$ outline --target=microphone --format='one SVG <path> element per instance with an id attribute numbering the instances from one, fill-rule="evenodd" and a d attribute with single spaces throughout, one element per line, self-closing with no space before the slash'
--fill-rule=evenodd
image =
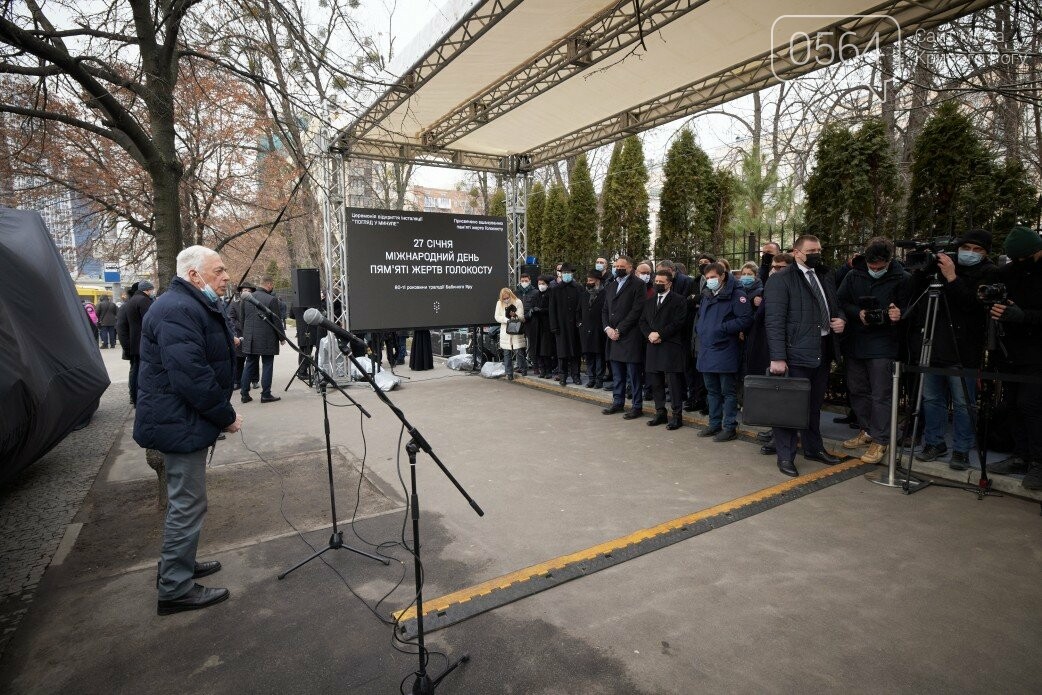
<path id="1" fill-rule="evenodd" d="M 348 344 L 351 348 L 351 352 L 357 356 L 363 356 L 367 354 L 368 348 L 367 344 L 362 340 L 346 329 L 326 318 L 319 309 L 313 307 L 306 310 L 303 317 L 305 322 L 310 325 L 323 328 Z"/>
<path id="2" fill-rule="evenodd" d="M 246 301 L 252 304 L 259 309 L 270 318 L 279 321 L 281 324 L 281 317 L 277 316 L 274 312 L 255 298 L 251 292 L 242 293 L 242 298 Z"/>

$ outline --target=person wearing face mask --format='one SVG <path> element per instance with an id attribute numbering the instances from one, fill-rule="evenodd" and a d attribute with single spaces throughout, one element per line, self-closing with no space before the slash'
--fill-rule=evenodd
<path id="1" fill-rule="evenodd" d="M 1037 232 L 1022 226 L 1016 226 L 1010 231 L 1005 241 L 1004 250 L 1012 262 L 999 268 L 989 275 L 988 282 L 997 282 L 1006 285 L 1009 300 L 1004 304 L 990 305 L 990 316 L 998 321 L 1004 335 L 1001 339 L 1005 352 L 997 370 L 1015 375 L 1042 378 L 1042 239 Z M 1042 384 L 1005 382 L 1003 388 L 1008 389 L 1014 417 L 1013 428 L 1016 450 L 1022 452 L 1027 469 L 1021 486 L 1031 490 L 1042 490 Z"/>
<path id="2" fill-rule="evenodd" d="M 820 241 L 813 234 L 797 237 L 793 247 L 794 264 L 775 274 L 765 286 L 764 301 L 766 308 L 765 323 L 770 361 L 769 371 L 774 374 L 808 378 L 811 384 L 808 429 L 801 431 L 789 428 L 773 428 L 779 472 L 792 477 L 799 475 L 795 462 L 797 435 L 803 444 L 804 458 L 832 465 L 840 460 L 825 450 L 820 431 L 820 417 L 832 359 L 837 354 L 836 338 L 847 326 L 836 295 L 834 276 L 825 269 L 822 262 Z"/>
<path id="3" fill-rule="evenodd" d="M 987 257 L 992 247 L 992 235 L 984 230 L 976 229 L 968 232 L 958 241 L 955 261 L 947 254 L 938 254 L 938 269 L 942 282 L 942 297 L 936 321 L 930 367 L 975 369 L 981 366 L 987 331 L 988 307 L 979 301 L 976 294 L 977 288 L 996 267 Z M 973 405 L 976 400 L 976 379 L 926 373 L 923 377 L 922 419 L 923 423 L 923 449 L 916 456 L 917 460 L 932 461 L 949 454 L 946 439 L 948 426 L 949 400 L 952 406 L 952 447 L 949 465 L 953 470 L 967 470 L 969 466 L 969 452 L 975 444 L 975 427 Z M 925 320 L 925 302 L 921 299 L 909 312 L 911 355 L 916 359 L 920 353 Z M 919 297 L 929 287 L 931 276 L 917 271 L 913 276 L 912 299 Z"/>
<path id="4" fill-rule="evenodd" d="M 154 302 L 155 289 L 151 282 L 143 280 L 132 286 L 132 295 L 117 313 L 117 334 L 121 344 L 124 358 L 130 362 L 128 385 L 131 404 L 136 406 L 137 400 L 141 334 L 144 317 Z"/>
<path id="5" fill-rule="evenodd" d="M 586 293 L 574 277 L 574 267 L 566 263 L 561 266 L 561 282 L 550 290 L 549 313 L 550 327 L 555 338 L 558 363 L 559 382 L 561 386 L 566 386 L 569 374 L 574 384 L 580 385 L 580 362 L 582 351 L 580 332 L 583 300 Z"/>
<path id="6" fill-rule="evenodd" d="M 741 287 L 746 294 L 747 298 L 753 303 L 754 307 L 758 307 L 762 300 L 763 283 L 758 276 L 760 268 L 753 262 L 751 261 L 744 264 L 736 277 Z"/>
<path id="7" fill-rule="evenodd" d="M 587 388 L 602 388 L 604 380 L 604 342 L 603 321 L 604 290 L 601 284 L 602 272 L 595 269 L 588 272 L 585 283 L 586 295 L 581 302 L 581 319 L 580 336 L 582 351 L 587 367 Z"/>
<path id="8" fill-rule="evenodd" d="M 753 309 L 753 322 L 746 335 L 743 370 L 744 374 L 764 375 L 768 370 L 770 361 L 766 338 L 765 318 L 766 307 L 762 296 L 752 299 Z M 781 253 L 772 256 L 770 272 L 768 278 L 792 264 L 794 260 L 791 254 Z M 773 439 L 773 433 L 768 433 L 759 437 L 764 442 L 759 452 L 764 455 L 773 455 L 777 454 Z"/>
<path id="9" fill-rule="evenodd" d="M 509 321 L 519 318 L 523 320 L 524 312 L 523 302 L 507 287 L 500 289 L 500 294 L 494 310 L 494 318 L 500 325 L 500 346 L 503 352 L 506 376 L 508 381 L 514 381 L 514 356 L 527 345 L 524 333 L 512 334 L 507 332 L 507 325 Z M 522 376 L 527 376 L 527 366 L 519 356 L 518 361 L 518 370 Z"/>
<path id="10" fill-rule="evenodd" d="M 863 428 L 857 436 L 843 442 L 844 449 L 858 449 L 867 445 L 868 449 L 860 459 L 867 463 L 881 463 L 889 445 L 893 366 L 899 355 L 901 339 L 898 323 L 909 302 L 910 276 L 894 257 L 894 242 L 882 237 L 876 237 L 869 240 L 862 254 L 854 259 L 838 290 L 838 300 L 845 314 L 847 329 L 843 345 L 847 386 L 851 404 Z"/>
<path id="11" fill-rule="evenodd" d="M 526 309 L 526 320 L 529 324 L 531 329 L 527 336 L 527 343 L 529 356 L 540 378 L 551 378 L 554 365 L 556 342 L 551 330 L 549 312 L 549 288 L 552 278 L 546 275 L 542 275 L 537 278 L 536 289 L 530 308 Z"/>
<path id="12" fill-rule="evenodd" d="M 723 264 L 716 262 L 707 266 L 704 276 L 706 284 L 695 329 L 698 342 L 698 370 L 702 373 L 707 392 L 709 416 L 708 426 L 698 433 L 703 437 L 712 436 L 714 442 L 726 442 L 736 438 L 737 418 L 737 374 L 741 363 L 740 356 L 739 334 L 749 329 L 753 319 L 751 304 L 744 292 Z"/>
<path id="13" fill-rule="evenodd" d="M 144 317 L 141 334 L 138 406 L 135 415 L 133 438 L 140 447 L 162 451 L 167 481 L 168 501 L 159 566 L 157 614 L 165 615 L 212 606 L 230 597 L 227 589 L 206 588 L 194 580 L 220 571 L 220 561 L 197 562 L 197 551 L 206 509 L 206 454 L 222 432 L 235 433 L 243 422 L 230 403 L 233 375 L 233 337 L 217 300 L 225 291 L 229 275 L 219 255 L 207 247 L 193 246 L 181 251 L 176 258 L 177 276 Z"/>
<path id="14" fill-rule="evenodd" d="M 243 333 L 241 347 L 246 358 L 240 380 L 240 394 L 242 403 L 247 403 L 253 400 L 250 394 L 251 381 L 257 377 L 258 366 L 260 366 L 261 403 L 269 403 L 282 400 L 271 393 L 274 357 L 279 353 L 279 346 L 284 343 L 275 327 L 268 323 L 258 307 L 248 301 L 242 305 Z M 260 286 L 253 294 L 253 298 L 266 307 L 277 317 L 281 316 L 280 301 L 272 294 L 274 286 L 273 278 L 266 276 L 260 281 Z"/>
<path id="15" fill-rule="evenodd" d="M 254 292 L 256 288 L 252 283 L 245 281 L 239 285 L 238 291 L 227 308 L 227 314 L 235 341 L 235 364 L 233 389 L 239 389 L 241 377 L 245 362 L 245 357 L 241 349 L 241 342 L 243 326 L 243 307 L 245 295 Z M 297 323 L 306 325 L 301 318 Z"/>
<path id="16" fill-rule="evenodd" d="M 683 380 L 685 344 L 683 334 L 687 313 L 686 300 L 678 294 L 671 291 L 673 276 L 670 270 L 664 268 L 656 271 L 653 285 L 655 293 L 652 299 L 645 301 L 639 325 L 646 340 L 645 372 L 651 383 L 656 412 L 647 425 L 655 426 L 667 423 L 665 396 L 665 385 L 668 378 L 672 411 L 668 421 L 667 429 L 674 430 L 682 426 Z"/>
<path id="17" fill-rule="evenodd" d="M 522 316 L 526 319 L 524 324 L 525 330 L 526 346 L 518 350 L 517 359 L 519 365 L 524 364 L 526 373 L 531 364 L 529 350 L 527 346 L 531 344 L 531 328 L 528 321 L 530 314 L 530 310 L 538 294 L 538 289 L 533 285 L 531 275 L 526 272 L 521 274 L 515 293 L 518 298 L 523 304 L 523 312 Z"/>
<path id="18" fill-rule="evenodd" d="M 766 241 L 761 248 L 761 257 L 759 266 L 756 274 L 761 283 L 765 283 L 771 272 L 772 268 L 773 258 L 781 254 L 781 250 L 780 245 L 772 241 Z"/>
<path id="19" fill-rule="evenodd" d="M 630 410 L 624 415 L 624 419 L 635 419 L 641 417 L 643 400 L 643 379 L 644 339 L 638 326 L 645 299 L 645 288 L 640 279 L 633 276 L 633 260 L 627 256 L 620 256 L 615 262 L 616 281 L 605 291 L 605 304 L 602 312 L 603 330 L 608 339 L 606 357 L 612 363 L 613 385 L 613 397 L 611 405 L 601 412 L 607 415 L 623 412 L 625 404 L 627 380 L 629 382 L 632 400 Z"/>

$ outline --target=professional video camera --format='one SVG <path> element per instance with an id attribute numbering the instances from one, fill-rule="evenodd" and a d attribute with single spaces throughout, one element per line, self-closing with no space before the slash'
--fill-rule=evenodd
<path id="1" fill-rule="evenodd" d="M 957 253 L 950 251 L 945 251 L 946 248 L 954 247 L 954 238 L 936 239 L 932 241 L 900 240 L 895 242 L 896 247 L 910 250 L 903 259 L 903 266 L 910 272 L 920 272 L 926 274 L 932 274 L 938 270 L 937 260 L 939 254 L 943 253 L 951 258 L 954 262 L 957 258 Z"/>
<path id="2" fill-rule="evenodd" d="M 1008 300 L 1008 294 L 1006 285 L 999 283 L 989 284 L 979 286 L 977 292 L 979 301 L 986 304 L 1006 304 Z"/>
<path id="3" fill-rule="evenodd" d="M 881 305 L 878 299 L 873 296 L 868 295 L 859 297 L 858 302 L 859 306 L 865 313 L 864 321 L 867 326 L 878 326 L 885 325 L 889 323 L 888 317 L 886 311 Z"/>

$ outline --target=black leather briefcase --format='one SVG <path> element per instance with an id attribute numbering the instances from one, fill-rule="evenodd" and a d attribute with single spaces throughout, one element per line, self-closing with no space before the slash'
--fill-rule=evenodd
<path id="1" fill-rule="evenodd" d="M 750 425 L 802 429 L 806 429 L 809 422 L 810 381 L 806 378 L 783 376 L 770 376 L 748 375 L 744 377 L 743 424 Z"/>

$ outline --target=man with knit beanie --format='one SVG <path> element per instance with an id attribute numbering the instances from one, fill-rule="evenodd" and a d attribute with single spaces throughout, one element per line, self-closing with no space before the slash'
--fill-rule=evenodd
<path id="1" fill-rule="evenodd" d="M 999 369 L 1016 375 L 1042 377 L 1042 239 L 1037 232 L 1022 226 L 1012 228 L 1006 239 L 1004 249 L 1011 262 L 998 270 L 993 281 L 1005 284 L 1008 292 L 1008 304 L 993 304 L 990 311 L 991 316 L 1001 322 L 1004 334 L 1005 362 Z M 1015 437 L 1019 440 L 1017 449 L 1026 453 L 1028 469 L 1022 485 L 1029 490 L 1042 490 L 1042 383 L 1026 383 L 1006 382 L 1005 387 L 1013 390 Z"/>

